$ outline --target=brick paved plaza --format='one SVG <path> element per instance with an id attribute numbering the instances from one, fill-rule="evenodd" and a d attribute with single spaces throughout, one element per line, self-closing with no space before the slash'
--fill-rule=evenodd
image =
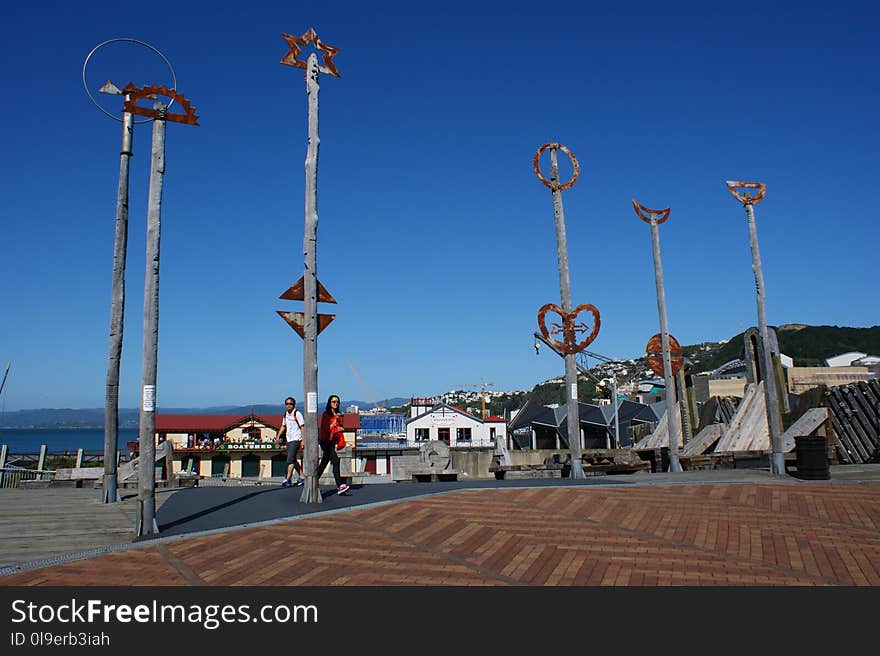
<path id="1" fill-rule="evenodd" d="M 315 514 L 261 526 L 137 544 L 120 551 L 0 577 L 0 586 L 156 585 L 187 586 L 205 585 L 458 586 L 536 585 L 541 586 L 880 586 L 880 482 L 804 482 L 788 484 L 750 483 L 521 488 L 465 490 L 330 513 Z"/>

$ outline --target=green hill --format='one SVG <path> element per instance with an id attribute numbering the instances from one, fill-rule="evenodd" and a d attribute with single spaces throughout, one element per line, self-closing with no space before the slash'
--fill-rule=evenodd
<path id="1" fill-rule="evenodd" d="M 825 359 L 845 352 L 856 351 L 874 355 L 880 354 L 880 326 L 865 328 L 857 328 L 834 326 L 807 326 L 800 324 L 787 324 L 776 328 L 780 351 L 793 359 L 796 366 L 822 366 Z M 723 344 L 701 344 L 682 347 L 686 357 L 693 363 L 695 373 L 710 371 L 731 360 L 744 357 L 744 332 L 736 335 Z"/>

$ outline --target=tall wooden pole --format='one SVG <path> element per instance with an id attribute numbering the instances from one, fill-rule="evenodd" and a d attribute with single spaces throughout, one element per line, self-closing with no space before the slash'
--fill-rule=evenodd
<path id="1" fill-rule="evenodd" d="M 766 320 L 764 282 L 753 205 L 750 201 L 744 204 L 749 230 L 749 240 L 752 258 L 752 267 L 755 279 L 758 322 L 763 349 L 762 363 L 764 378 L 764 392 L 769 433 L 772 453 L 771 458 L 771 474 L 782 475 L 786 474 L 781 435 L 782 435 L 776 384 L 776 373 L 773 360 L 768 328 Z"/>
<path id="2" fill-rule="evenodd" d="M 158 344 L 159 310 L 160 221 L 165 164 L 166 105 L 156 103 L 157 116 L 153 122 L 146 244 L 146 261 L 144 303 L 142 386 L 142 400 L 139 424 L 139 457 L 138 476 L 139 482 L 136 532 L 139 537 L 158 534 L 155 507 L 155 421 Z"/>
<path id="3" fill-rule="evenodd" d="M 669 442 L 669 472 L 679 472 L 683 471 L 679 458 L 678 450 L 681 442 L 681 422 L 671 361 L 670 346 L 660 247 L 659 230 L 656 214 L 651 213 L 650 217 L 657 302 L 661 332 L 662 354 L 666 392 L 666 407 Z"/>
<path id="4" fill-rule="evenodd" d="M 117 194 L 111 302 L 108 361 L 105 400 L 103 503 L 120 502 L 117 479 L 118 418 L 118 393 L 120 366 L 123 340 L 125 296 L 125 276 L 128 228 L 130 161 L 132 156 L 133 130 L 133 115 L 125 110 L 123 118 L 122 143 Z M 131 97 L 126 94 L 125 101 Z"/>
<path id="5" fill-rule="evenodd" d="M 308 101 L 308 144 L 305 162 L 305 219 L 303 248 L 304 254 L 304 324 L 303 347 L 303 386 L 306 398 L 303 465 L 305 477 L 301 501 L 308 503 L 322 503 L 322 498 L 316 473 L 316 463 L 318 456 L 318 404 L 317 400 L 318 378 L 317 349 L 317 292 L 316 247 L 318 220 L 317 207 L 317 172 L 319 152 L 318 114 L 319 78 L 317 56 L 313 52 L 307 59 L 306 82 Z"/>
<path id="6" fill-rule="evenodd" d="M 565 392 L 566 400 L 569 449 L 571 458 L 570 479 L 586 479 L 583 469 L 580 430 L 576 354 L 567 352 L 564 357 L 565 367 Z M 557 188 L 552 189 L 552 199 L 555 223 L 560 291 L 563 312 L 570 313 L 572 308 L 570 278 L 564 213 L 562 204 L 561 189 Z M 559 181 L 559 174 L 556 148 L 550 148 L 551 164 L 551 182 L 558 185 Z"/>
<path id="7" fill-rule="evenodd" d="M 773 475 L 785 475 L 785 469 L 780 412 L 776 382 L 777 378 L 771 341 L 765 315 L 765 291 L 757 231 L 753 206 L 762 201 L 766 191 L 766 184 L 755 182 L 733 181 L 728 180 L 725 184 L 733 196 L 743 205 L 747 219 L 753 272 L 755 281 L 757 310 L 760 336 L 763 353 L 763 362 L 757 365 L 762 372 L 764 381 L 764 394 L 771 452 L 770 470 Z M 755 190 L 756 194 L 751 197 L 751 190 Z"/>

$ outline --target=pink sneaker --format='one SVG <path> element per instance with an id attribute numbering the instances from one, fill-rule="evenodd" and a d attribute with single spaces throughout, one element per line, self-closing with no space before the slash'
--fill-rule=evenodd
<path id="1" fill-rule="evenodd" d="M 339 494 L 343 494 L 348 491 L 350 486 L 344 483 L 337 488 L 338 495 Z"/>

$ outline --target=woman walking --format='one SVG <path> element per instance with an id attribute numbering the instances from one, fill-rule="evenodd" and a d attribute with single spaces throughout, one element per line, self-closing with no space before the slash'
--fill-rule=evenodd
<path id="1" fill-rule="evenodd" d="M 319 427 L 319 442 L 322 452 L 322 457 L 316 475 L 319 481 L 328 463 L 332 464 L 332 469 L 338 493 L 342 494 L 349 490 L 349 485 L 342 482 L 340 474 L 340 461 L 337 451 L 338 443 L 344 431 L 343 424 L 343 413 L 339 410 L 340 400 L 337 395 L 331 395 L 328 399 L 325 410 L 321 417 Z"/>

